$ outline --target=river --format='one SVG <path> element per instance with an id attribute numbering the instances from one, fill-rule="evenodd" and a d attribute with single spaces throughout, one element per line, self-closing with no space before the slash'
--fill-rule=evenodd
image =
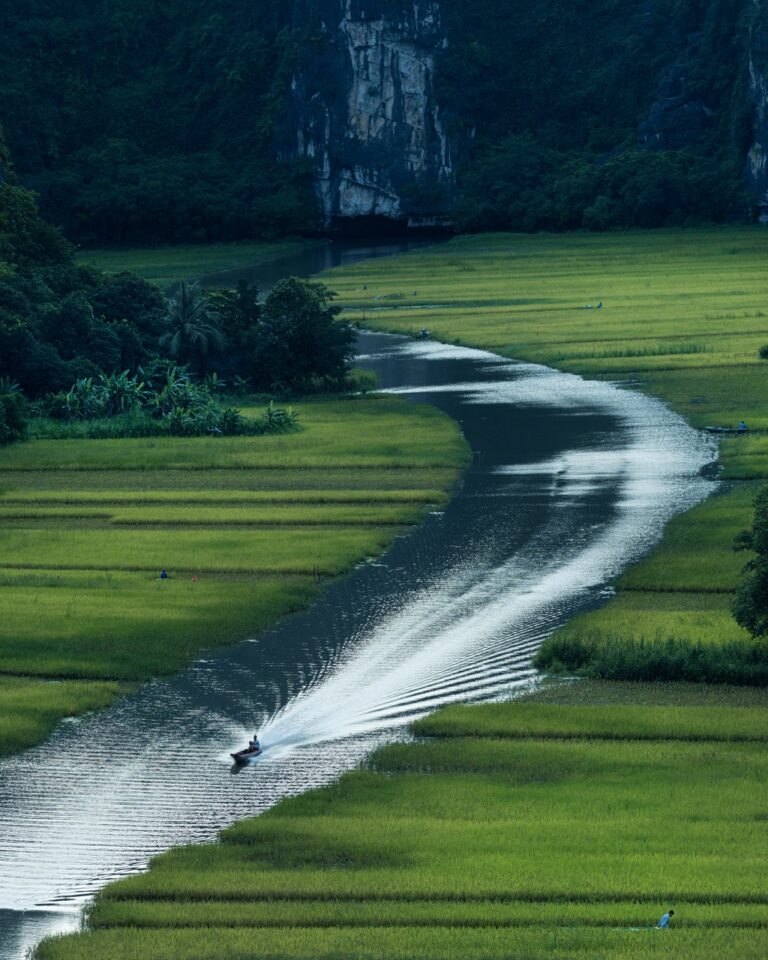
<path id="1" fill-rule="evenodd" d="M 656 544 L 668 519 L 707 496 L 713 485 L 701 472 L 716 456 L 714 445 L 661 403 L 628 388 L 507 360 L 482 351 L 384 335 L 362 334 L 359 365 L 375 370 L 384 389 L 443 409 L 461 424 L 475 458 L 452 502 L 396 541 L 386 554 L 332 585 L 310 609 L 235 647 L 213 652 L 176 677 L 152 682 L 104 712 L 62 724 L 45 745 L 0 762 L 0 959 L 19 960 L 45 934 L 77 928 L 83 903 L 111 879 L 143 869 L 151 855 L 180 843 L 210 841 L 222 826 L 264 810 L 283 797 L 329 782 L 356 764 L 379 743 L 406 736 L 407 721 L 443 703 L 513 696 L 536 681 L 529 660 L 544 637 L 579 611 L 605 601 L 612 578 Z M 228 754 L 258 728 L 267 749 L 259 764 L 233 771 Z"/>

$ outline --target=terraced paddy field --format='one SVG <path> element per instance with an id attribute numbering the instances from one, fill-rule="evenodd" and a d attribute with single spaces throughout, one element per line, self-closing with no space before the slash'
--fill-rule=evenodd
<path id="1" fill-rule="evenodd" d="M 289 434 L 262 437 L 122 440 L 33 441 L 0 451 L 0 701 L 0 754 L 22 749 L 44 738 L 61 717 L 102 707 L 137 682 L 181 668 L 205 648 L 250 637 L 286 613 L 307 606 L 326 580 L 381 552 L 405 525 L 419 521 L 428 505 L 444 501 L 469 453 L 456 425 L 433 408 L 390 398 L 305 401 L 298 405 L 301 429 Z M 170 574 L 169 580 L 157 579 L 162 568 Z"/>
<path id="2" fill-rule="evenodd" d="M 745 635 L 730 617 L 731 596 L 740 570 L 750 555 L 732 552 L 733 536 L 749 526 L 758 484 L 768 478 L 768 362 L 759 358 L 759 348 L 768 343 L 768 232 L 748 227 L 709 230 L 665 230 L 610 235 L 525 236 L 504 234 L 462 238 L 401 258 L 355 266 L 329 274 L 329 282 L 357 322 L 395 332 L 414 334 L 426 327 L 438 339 L 479 347 L 592 377 L 625 381 L 666 401 L 697 427 L 733 427 L 743 418 L 750 428 L 747 436 L 725 437 L 719 446 L 723 479 L 728 481 L 718 496 L 671 523 L 662 546 L 618 581 L 618 595 L 606 608 L 576 620 L 546 645 L 539 662 L 554 668 L 556 658 L 566 658 L 566 664 L 610 677 L 629 669 L 626 658 L 616 666 L 615 650 L 630 641 L 643 664 L 632 669 L 652 671 L 651 658 L 660 656 L 669 641 L 678 652 L 694 645 L 729 645 L 736 659 L 743 659 Z M 575 637 L 581 654 L 588 648 L 601 651 L 584 664 L 566 651 Z M 692 679 L 688 666 L 677 669 L 680 678 Z M 745 682 L 756 682 L 752 671 L 744 671 Z"/>
<path id="3" fill-rule="evenodd" d="M 158 857 L 147 874 L 109 885 L 98 897 L 89 915 L 93 932 L 46 942 L 37 950 L 39 960 L 126 960 L 142 955 L 163 958 L 426 958 L 652 958 L 764 958 L 768 910 L 763 857 L 768 831 L 765 797 L 768 763 L 765 691 L 659 685 L 653 689 L 656 706 L 641 705 L 647 690 L 640 685 L 553 685 L 527 701 L 446 709 L 416 724 L 419 741 L 379 749 L 364 770 L 345 776 L 337 785 L 282 802 L 268 813 L 225 830 L 216 845 L 181 848 Z M 675 909 L 674 929 L 658 932 L 652 926 L 669 907 Z M 568 705 L 589 696 L 592 707 Z"/>

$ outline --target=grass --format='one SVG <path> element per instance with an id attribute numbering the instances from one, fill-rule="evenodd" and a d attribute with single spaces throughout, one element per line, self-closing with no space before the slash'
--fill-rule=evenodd
<path id="1" fill-rule="evenodd" d="M 296 433 L 267 437 L 36 441 L 0 450 L 0 680 L 9 698 L 17 686 L 26 708 L 8 706 L 0 730 L 0 754 L 23 748 L 47 736 L 58 718 L 102 706 L 120 694 L 122 685 L 178 670 L 207 648 L 250 637 L 287 613 L 307 606 L 326 580 L 381 552 L 405 526 L 418 521 L 431 504 L 443 503 L 469 453 L 457 427 L 435 409 L 387 397 L 340 400 L 317 399 L 298 404 L 302 428 Z M 172 574 L 167 582 L 156 579 L 161 568 Z"/>
<path id="2" fill-rule="evenodd" d="M 187 245 L 131 249 L 91 249 L 80 251 L 77 258 L 80 263 L 94 266 L 109 273 L 128 271 L 136 273 L 150 281 L 164 287 L 184 279 L 196 279 L 202 275 L 229 271 L 261 264 L 298 254 L 313 244 L 309 241 L 292 241 L 206 245 Z"/>
<path id="3" fill-rule="evenodd" d="M 48 736 L 63 716 L 74 716 L 102 708 L 112 702 L 116 696 L 125 691 L 125 687 L 112 682 L 78 682 L 44 681 L 3 677 L 0 681 L 0 755 L 21 751 L 38 743 Z"/>
<path id="4" fill-rule="evenodd" d="M 463 960 L 467 957 L 512 960 L 632 960 L 655 958 L 662 960 L 699 960 L 706 957 L 738 956 L 742 960 L 765 960 L 765 934 L 763 930 L 703 929 L 664 934 L 654 930 L 556 928 L 543 934 L 540 929 L 510 932 L 509 928 L 490 926 L 482 930 L 457 930 L 449 926 L 408 930 L 376 927 L 358 930 L 302 928 L 254 931 L 250 929 L 165 930 L 133 931 L 127 936 L 122 929 L 91 934 L 86 940 L 65 939 L 49 942 L 36 953 L 40 960 L 133 960 L 138 956 L 150 956 L 157 960 L 244 958 L 296 958 L 339 960 L 356 957 L 424 960 Z"/>
<path id="5" fill-rule="evenodd" d="M 467 712 L 460 707 L 448 707 L 415 723 L 413 728 L 416 735 L 448 738 L 452 737 L 577 739 L 594 738 L 613 740 L 753 741 L 768 742 L 768 712 L 762 707 L 734 710 L 687 706 L 658 707 L 654 710 L 625 704 L 618 706 L 573 706 L 565 712 L 561 705 L 524 702 L 485 704 Z"/>
<path id="6" fill-rule="evenodd" d="M 413 335 L 426 326 L 438 339 L 484 348 L 511 357 L 540 362 L 587 376 L 629 382 L 670 404 L 696 427 L 733 427 L 743 418 L 751 429 L 749 435 L 723 438 L 720 449 L 723 479 L 729 481 L 728 490 L 670 524 L 661 547 L 619 578 L 616 598 L 604 609 L 579 618 L 546 643 L 540 665 L 554 668 L 566 642 L 595 653 L 579 669 L 600 668 L 601 675 L 648 675 L 664 657 L 689 678 L 697 675 L 695 661 L 708 658 L 707 679 L 736 679 L 742 662 L 744 682 L 757 682 L 750 644 L 729 617 L 730 598 L 748 554 L 732 552 L 734 534 L 750 526 L 753 498 L 759 482 L 768 478 L 768 368 L 757 352 L 768 340 L 768 307 L 765 302 L 765 269 L 768 235 L 759 228 L 731 227 L 700 230 L 670 230 L 598 235 L 489 235 L 463 238 L 393 260 L 361 264 L 330 273 L 328 280 L 354 320 L 381 329 Z M 717 643 L 724 649 L 719 659 L 709 648 Z M 645 594 L 632 602 L 625 597 L 631 591 Z"/>
<path id="7" fill-rule="evenodd" d="M 98 960 L 146 955 L 171 958 L 320 957 L 347 958 L 500 957 L 623 960 L 633 957 L 763 957 L 768 913 L 762 852 L 768 827 L 764 786 L 768 769 L 764 707 L 716 706 L 712 689 L 695 688 L 702 706 L 641 707 L 648 688 L 619 684 L 621 705 L 570 706 L 552 703 L 552 696 L 583 697 L 593 690 L 610 702 L 617 684 L 553 683 L 519 703 L 447 708 L 417 724 L 415 733 L 431 739 L 380 748 L 364 769 L 345 776 L 337 784 L 283 801 L 266 814 L 226 829 L 214 845 L 179 848 L 155 858 L 148 873 L 111 884 L 98 895 L 90 913 L 90 932 L 43 942 L 38 960 Z M 668 907 L 675 908 L 674 928 L 662 934 L 651 927 Z M 674 705 L 682 690 L 668 685 L 654 688 L 658 701 Z M 734 689 L 723 698 L 731 704 L 766 696 Z"/>
<path id="8" fill-rule="evenodd" d="M 464 442 L 459 434 L 449 435 L 437 427 L 443 416 L 434 408 L 428 407 L 408 424 L 404 422 L 402 405 L 395 397 L 342 399 L 293 404 L 304 429 L 297 433 L 253 437 L 145 438 L 127 441 L 122 439 L 82 440 L 34 440 L 6 448 L 0 457 L 1 485 L 7 474 L 53 470 L 83 471 L 98 470 L 143 471 L 158 469 L 191 471 L 206 470 L 269 471 L 279 469 L 341 469 L 452 468 L 464 455 Z M 376 431 L 370 431 L 370 413 L 376 408 Z M 250 417 L 259 408 L 243 407 L 242 412 Z"/>
<path id="9" fill-rule="evenodd" d="M 710 592 L 730 593 L 735 589 L 741 570 L 752 554 L 748 552 L 738 552 L 733 549 L 734 540 L 740 532 L 751 527 L 754 500 L 760 484 L 746 483 L 736 485 L 726 491 L 721 491 L 686 514 L 675 518 L 668 525 L 661 545 L 648 557 L 628 570 L 616 583 L 620 591 L 631 590 L 691 592 L 699 594 Z"/>
<path id="10" fill-rule="evenodd" d="M 142 954 L 176 960 L 246 958 L 485 958 L 621 960 L 667 957 L 685 960 L 764 958 L 768 911 L 762 852 L 767 841 L 765 688 L 696 684 L 644 684 L 552 680 L 520 703 L 446 709 L 416 726 L 424 742 L 393 745 L 377 752 L 368 766 L 330 787 L 284 801 L 264 816 L 233 826 L 212 846 L 176 849 L 155 859 L 148 873 L 112 884 L 99 894 L 89 918 L 94 931 L 43 943 L 40 960 L 126 960 Z M 758 230 L 732 229 L 601 236 L 461 238 L 433 250 L 348 268 L 327 278 L 361 322 L 401 333 L 428 327 L 440 338 L 611 379 L 633 379 L 698 425 L 733 425 L 744 416 L 753 431 L 768 429 L 768 394 L 757 348 L 768 340 L 764 312 L 764 266 L 768 237 Z M 727 614 L 730 594 L 744 556 L 729 552 L 733 535 L 748 525 L 755 480 L 768 476 L 768 436 L 756 433 L 722 444 L 723 473 L 735 481 L 726 492 L 671 525 L 663 547 L 621 578 L 616 600 L 566 627 L 577 638 L 665 650 L 669 642 L 719 652 L 748 641 Z M 651 929 L 663 910 L 675 907 L 674 928 L 663 933 Z"/>

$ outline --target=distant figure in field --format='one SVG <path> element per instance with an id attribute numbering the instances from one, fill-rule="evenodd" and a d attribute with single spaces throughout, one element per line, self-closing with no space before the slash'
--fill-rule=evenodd
<path id="1" fill-rule="evenodd" d="M 747 426 L 745 422 L 746 421 L 741 420 L 738 425 L 737 430 L 738 433 L 743 433 L 747 431 Z"/>
<path id="2" fill-rule="evenodd" d="M 160 574 L 159 578 L 160 580 L 164 580 L 169 579 L 169 575 L 165 569 L 163 569 Z"/>
<path id="3" fill-rule="evenodd" d="M 674 910 L 670 910 L 664 914 L 656 925 L 658 929 L 665 929 L 669 927 L 670 921 L 674 914 Z"/>
<path id="4" fill-rule="evenodd" d="M 596 309 L 600 310 L 601 309 L 603 308 L 603 303 L 601 302 L 599 302 Z"/>

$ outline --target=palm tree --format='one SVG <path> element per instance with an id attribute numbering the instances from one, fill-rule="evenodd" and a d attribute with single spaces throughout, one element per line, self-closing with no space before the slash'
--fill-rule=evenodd
<path id="1" fill-rule="evenodd" d="M 168 301 L 166 324 L 167 329 L 160 339 L 160 346 L 168 351 L 169 355 L 182 361 L 195 360 L 208 354 L 212 348 L 221 349 L 224 343 L 224 339 L 217 325 L 218 316 L 197 283 L 189 284 L 182 280 L 178 293 Z"/>

